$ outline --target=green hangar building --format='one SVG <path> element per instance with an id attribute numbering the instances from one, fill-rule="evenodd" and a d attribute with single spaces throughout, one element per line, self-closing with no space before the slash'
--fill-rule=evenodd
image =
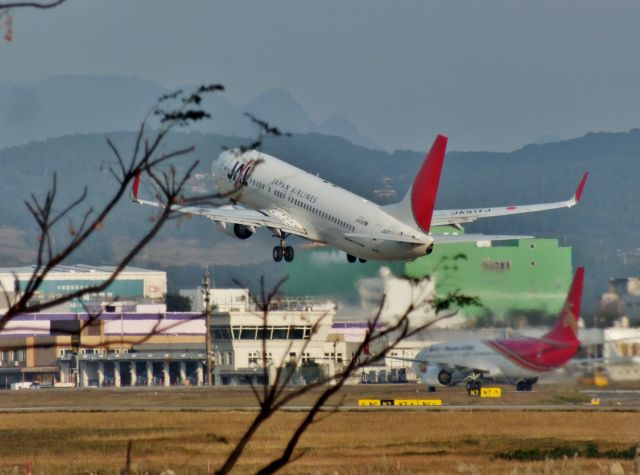
<path id="1" fill-rule="evenodd" d="M 436 292 L 440 295 L 459 289 L 466 294 L 479 297 L 483 307 L 467 307 L 464 312 L 471 317 L 490 313 L 499 319 L 514 311 L 537 311 L 550 314 L 558 312 L 562 306 L 572 278 L 572 251 L 570 247 L 560 246 L 557 239 L 531 239 L 495 242 L 486 241 L 440 245 L 435 247 L 432 254 L 407 263 L 386 262 L 348 263 L 344 253 L 331 248 L 313 247 L 299 250 L 293 263 L 287 266 L 288 280 L 284 289 L 291 294 L 302 295 L 325 296 L 353 304 L 358 302 L 358 280 L 375 278 L 381 266 L 388 267 L 396 275 L 417 278 L 433 275 L 436 281 Z"/>

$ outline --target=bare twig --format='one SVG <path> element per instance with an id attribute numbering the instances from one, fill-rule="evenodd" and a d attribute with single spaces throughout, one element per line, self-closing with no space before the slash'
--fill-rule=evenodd
<path id="1" fill-rule="evenodd" d="M 258 398 L 258 391 L 253 388 L 261 409 L 234 447 L 217 473 L 226 474 L 232 469 L 241 457 L 244 449 L 264 422 L 292 401 L 318 388 L 325 387 L 315 399 L 311 407 L 289 439 L 281 455 L 277 457 L 257 472 L 261 474 L 274 473 L 303 455 L 294 453 L 302 435 L 317 418 L 319 411 L 323 409 L 330 398 L 339 392 L 350 377 L 360 369 L 384 359 L 388 353 L 404 340 L 421 332 L 438 321 L 452 316 L 455 312 L 449 309 L 454 306 L 474 304 L 478 300 L 455 292 L 443 298 L 427 298 L 423 294 L 418 294 L 419 299 L 410 303 L 402 316 L 394 323 L 382 327 L 380 320 L 386 297 L 383 295 L 376 314 L 367 324 L 367 331 L 363 340 L 358 346 L 348 364 L 332 376 L 324 376 L 315 381 L 285 392 L 291 380 L 291 371 L 285 377 L 281 376 L 284 360 L 289 352 L 287 349 L 273 380 L 264 379 L 262 397 Z M 412 328 L 410 324 L 410 313 L 425 306 L 429 306 L 441 311 L 439 316 L 430 321 Z M 256 306 L 263 310 L 263 323 L 269 315 L 263 309 L 269 309 L 275 292 L 266 293 L 262 278 L 261 301 L 253 296 Z M 382 343 L 382 347 L 376 354 L 370 354 L 366 351 L 372 343 Z M 263 330 L 263 354 L 266 353 L 266 334 Z M 339 403 L 330 414 L 338 410 Z M 266 361 L 263 357 L 263 365 L 266 366 Z M 296 357 L 296 366 L 300 359 Z"/>
<path id="2" fill-rule="evenodd" d="M 59 6 L 67 0 L 56 0 L 48 3 L 42 2 L 18 2 L 4 3 L 0 3 L 0 9 L 26 8 L 46 9 L 50 9 Z"/>
<path id="3" fill-rule="evenodd" d="M 132 441 L 133 440 L 129 439 L 127 444 L 126 457 L 126 462 L 125 466 L 124 475 L 130 475 L 131 471 L 131 459 L 132 445 Z"/>
<path id="4" fill-rule="evenodd" d="M 92 208 L 85 212 L 78 228 L 69 220 L 70 239 L 58 249 L 54 246 L 52 231 L 61 220 L 66 218 L 84 202 L 88 192 L 86 187 L 78 198 L 58 212 L 53 211 L 58 189 L 57 178 L 54 174 L 51 188 L 42 200 L 33 195 L 26 205 L 37 225 L 39 234 L 36 263 L 28 280 L 13 301 L 9 301 L 9 308 L 0 318 L 0 330 L 16 315 L 26 310 L 37 311 L 45 310 L 71 300 L 78 299 L 85 295 L 101 292 L 111 285 L 124 269 L 151 239 L 155 237 L 166 221 L 172 218 L 176 212 L 175 205 L 190 204 L 212 199 L 216 195 L 194 198 L 183 197 L 183 191 L 197 164 L 192 164 L 182 176 L 178 177 L 173 168 L 170 173 L 162 172 L 158 175 L 156 170 L 169 160 L 186 155 L 193 151 L 193 147 L 157 154 L 158 148 L 173 126 L 187 124 L 197 116 L 203 119 L 204 115 L 195 114 L 194 104 L 199 104 L 200 94 L 219 90 L 223 87 L 215 84 L 201 87 L 182 101 L 177 109 L 152 109 L 161 119 L 163 125 L 150 141 L 144 137 L 145 126 L 143 121 L 136 137 L 133 153 L 127 164 L 118 149 L 109 139 L 107 143 L 117 159 L 119 169 L 110 169 L 117 182 L 116 190 L 102 207 L 95 212 Z M 155 222 L 121 260 L 107 279 L 102 282 L 50 300 L 33 304 L 32 299 L 50 272 L 66 260 L 94 234 L 100 229 L 116 205 L 126 195 L 130 184 L 141 172 L 146 172 L 153 177 L 162 194 L 164 206 Z M 143 138 L 145 143 L 144 153 L 140 154 Z M 7 299 L 8 293 L 4 292 Z"/>

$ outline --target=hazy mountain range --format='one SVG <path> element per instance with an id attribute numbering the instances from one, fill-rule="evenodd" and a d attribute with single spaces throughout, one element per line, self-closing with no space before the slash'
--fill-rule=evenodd
<path id="1" fill-rule="evenodd" d="M 32 83 L 0 82 L 0 147 L 12 146 L 73 133 L 89 133 L 134 130 L 159 97 L 170 91 L 155 83 L 134 77 L 110 76 L 63 75 Z M 246 104 L 232 104 L 223 93 L 207 97 L 205 107 L 213 118 L 194 130 L 231 136 L 254 137 L 257 129 L 243 113 L 249 112 L 284 131 L 295 133 L 308 133 L 315 132 L 342 137 L 354 143 L 375 149 L 375 144 L 361 134 L 349 120 L 337 114 L 317 124 L 287 91 L 276 89 L 265 92 Z"/>
<path id="2" fill-rule="evenodd" d="M 640 129 L 624 133 L 595 133 L 573 140 L 527 146 L 511 153 L 471 152 L 449 152 L 446 158 L 438 202 L 438 208 L 502 205 L 567 199 L 573 193 L 583 172 L 591 172 L 583 200 L 576 208 L 529 215 L 490 219 L 468 226 L 468 231 L 525 234 L 559 239 L 561 244 L 574 248 L 574 264 L 587 266 L 586 291 L 588 308 L 594 309 L 597 297 L 606 289 L 609 277 L 637 275 L 640 262 L 640 216 L 637 212 L 637 178 L 640 174 Z M 106 144 L 107 135 L 125 152 L 131 151 L 134 137 L 129 131 L 105 134 L 78 134 L 0 149 L 0 217 L 0 265 L 31 263 L 37 238 L 32 220 L 27 214 L 23 203 L 32 192 L 41 197 L 50 185 L 52 172 L 58 172 L 60 206 L 79 194 L 86 184 L 91 195 L 86 205 L 98 205 L 115 185 L 106 168 L 114 159 Z M 396 202 L 403 195 L 424 157 L 424 152 L 400 151 L 390 153 L 359 146 L 339 137 L 316 134 L 297 134 L 290 137 L 268 139 L 263 146 L 265 151 L 380 203 Z M 139 265 L 181 265 L 208 262 L 230 266 L 249 265 L 275 275 L 282 272 L 282 266 L 271 262 L 270 251 L 274 239 L 262 231 L 244 243 L 219 234 L 207 219 L 192 218 L 170 223 L 138 260 Z M 152 213 L 150 209 L 122 202 L 90 244 L 73 261 L 91 263 L 110 263 L 143 231 Z M 175 163 L 180 168 L 195 159 L 200 159 L 199 176 L 191 184 L 191 191 L 195 193 L 211 189 L 213 185 L 209 172 L 211 161 L 223 147 L 232 147 L 245 139 L 217 134 L 173 133 L 166 147 L 196 146 L 195 153 Z M 67 228 L 63 223 L 59 236 L 64 240 Z"/>

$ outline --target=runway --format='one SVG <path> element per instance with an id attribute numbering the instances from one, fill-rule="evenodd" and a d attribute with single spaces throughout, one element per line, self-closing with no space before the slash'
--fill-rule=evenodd
<path id="1" fill-rule="evenodd" d="M 465 391 L 458 388 L 448 388 L 432 393 L 417 385 L 360 385 L 343 388 L 340 396 L 329 400 L 321 411 L 384 413 L 393 412 L 538 411 L 640 411 L 640 390 L 633 387 L 603 388 L 580 388 L 568 386 L 541 386 L 530 392 L 519 392 L 504 387 L 500 398 L 469 397 Z M 0 391 L 0 413 L 75 412 L 229 412 L 253 412 L 258 410 L 259 405 L 252 391 L 245 387 L 177 387 L 172 388 L 68 389 L 50 389 L 11 391 Z M 290 412 L 308 412 L 322 392 L 321 387 L 300 396 L 282 410 Z M 398 405 L 369 406 L 358 405 L 378 401 Z M 421 406 L 400 404 L 431 403 L 434 399 L 438 405 Z"/>
<path id="2" fill-rule="evenodd" d="M 619 412 L 640 412 L 640 405 L 612 406 L 581 404 L 528 405 L 524 404 L 495 404 L 471 405 L 411 406 L 371 406 L 367 407 L 357 406 L 323 407 L 320 412 L 365 412 L 370 413 L 381 412 L 497 412 L 512 411 L 542 411 L 549 412 L 558 411 Z M 0 413 L 28 413 L 61 412 L 77 413 L 88 412 L 257 412 L 260 408 L 239 405 L 221 406 L 203 406 L 199 405 L 134 407 L 128 406 L 89 406 L 79 407 L 42 405 L 44 406 L 20 407 L 0 407 Z M 287 406 L 279 410 L 285 412 L 307 412 L 311 410 L 312 406 Z"/>

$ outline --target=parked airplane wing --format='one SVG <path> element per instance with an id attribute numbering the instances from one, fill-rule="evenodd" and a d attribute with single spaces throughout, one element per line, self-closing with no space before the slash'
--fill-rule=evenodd
<path id="1" fill-rule="evenodd" d="M 432 220 L 432 225 L 448 225 L 469 223 L 481 218 L 518 214 L 536 212 L 562 208 L 569 208 L 574 206 L 580 201 L 588 175 L 589 174 L 585 172 L 573 196 L 569 199 L 565 201 L 527 205 L 515 205 L 499 207 L 493 207 L 468 209 L 434 210 Z"/>
<path id="2" fill-rule="evenodd" d="M 499 374 L 499 369 L 498 368 L 487 365 L 481 368 L 479 367 L 472 367 L 456 365 L 453 365 L 449 362 L 416 358 L 406 358 L 386 355 L 384 359 L 387 359 L 408 362 L 418 365 L 418 370 L 420 370 L 420 365 L 425 365 L 425 372 L 427 367 L 436 367 L 439 369 L 451 372 L 456 371 L 463 373 L 473 373 L 490 375 L 491 374 Z"/>
<path id="3" fill-rule="evenodd" d="M 204 216 L 214 221 L 219 222 L 238 224 L 256 227 L 266 227 L 274 229 L 304 237 L 308 235 L 308 231 L 292 217 L 282 209 L 276 208 L 257 210 L 252 210 L 234 206 L 209 207 L 185 206 L 173 205 L 173 211 L 187 214 Z M 132 200 L 140 204 L 153 206 L 161 208 L 165 208 L 165 204 L 157 201 L 145 200 L 138 198 L 138 192 L 139 180 L 137 177 L 133 187 L 132 196 Z"/>

